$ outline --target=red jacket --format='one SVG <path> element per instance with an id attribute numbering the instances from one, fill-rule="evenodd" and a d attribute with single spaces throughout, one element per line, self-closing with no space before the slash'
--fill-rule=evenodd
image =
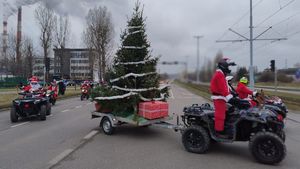
<path id="1" fill-rule="evenodd" d="M 224 73 L 219 69 L 217 69 L 211 81 L 210 86 L 210 90 L 213 96 L 212 95 L 212 99 L 216 100 L 217 98 L 218 100 L 221 99 L 227 101 L 229 101 L 232 97 L 232 95 L 230 93 L 227 82 L 226 81 Z"/>
<path id="2" fill-rule="evenodd" d="M 236 91 L 239 96 L 240 99 L 243 99 L 248 98 L 248 95 L 253 95 L 253 91 L 252 91 L 249 89 L 248 88 L 246 85 L 240 82 L 239 82 L 237 86 L 237 87 Z"/>

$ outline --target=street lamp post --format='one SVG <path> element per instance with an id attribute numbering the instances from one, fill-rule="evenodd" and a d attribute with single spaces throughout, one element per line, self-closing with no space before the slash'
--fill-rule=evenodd
<path id="1" fill-rule="evenodd" d="M 197 59 L 196 74 L 196 82 L 199 83 L 200 82 L 199 78 L 200 74 L 199 61 L 200 49 L 199 44 L 200 46 L 200 38 L 202 38 L 205 36 L 201 36 L 197 35 L 193 37 L 197 39 Z"/>

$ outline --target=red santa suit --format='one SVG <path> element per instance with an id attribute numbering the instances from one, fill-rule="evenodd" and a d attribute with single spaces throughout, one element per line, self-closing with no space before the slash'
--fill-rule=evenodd
<path id="1" fill-rule="evenodd" d="M 58 89 L 57 85 L 52 85 L 52 84 L 46 89 L 49 90 L 54 91 L 54 98 L 57 98 L 58 96 Z"/>
<path id="2" fill-rule="evenodd" d="M 220 132 L 224 130 L 224 125 L 226 109 L 226 102 L 227 102 L 233 97 L 230 93 L 227 82 L 226 81 L 224 73 L 219 69 L 217 69 L 211 81 L 210 88 L 211 92 L 213 96 L 212 97 L 215 108 L 215 130 Z"/>
<path id="3" fill-rule="evenodd" d="M 255 95 L 255 92 L 254 92 L 249 89 L 248 88 L 244 83 L 239 82 L 237 86 L 236 91 L 240 99 L 242 99 L 249 100 L 252 106 L 256 106 L 257 105 L 256 102 L 255 102 L 247 97 L 250 95 Z"/>

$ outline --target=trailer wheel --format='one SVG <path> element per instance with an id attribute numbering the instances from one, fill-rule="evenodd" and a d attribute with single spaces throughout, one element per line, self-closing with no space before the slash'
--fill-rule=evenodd
<path id="1" fill-rule="evenodd" d="M 111 122 L 109 118 L 107 117 L 103 117 L 101 121 L 100 126 L 105 134 L 108 135 L 112 135 L 114 132 L 115 128 L 113 127 Z"/>

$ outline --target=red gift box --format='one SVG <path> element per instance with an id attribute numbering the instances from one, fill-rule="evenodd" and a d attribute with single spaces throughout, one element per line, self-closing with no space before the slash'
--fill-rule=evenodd
<path id="1" fill-rule="evenodd" d="M 167 117 L 168 115 L 168 107 L 169 107 L 167 102 L 165 102 L 159 101 L 160 107 L 160 111 L 161 117 Z"/>
<path id="2" fill-rule="evenodd" d="M 143 102 L 139 103 L 139 110 L 138 114 L 143 117 L 147 119 L 155 119 L 164 117 L 168 116 L 168 103 L 159 101 L 154 101 L 150 102 Z"/>

